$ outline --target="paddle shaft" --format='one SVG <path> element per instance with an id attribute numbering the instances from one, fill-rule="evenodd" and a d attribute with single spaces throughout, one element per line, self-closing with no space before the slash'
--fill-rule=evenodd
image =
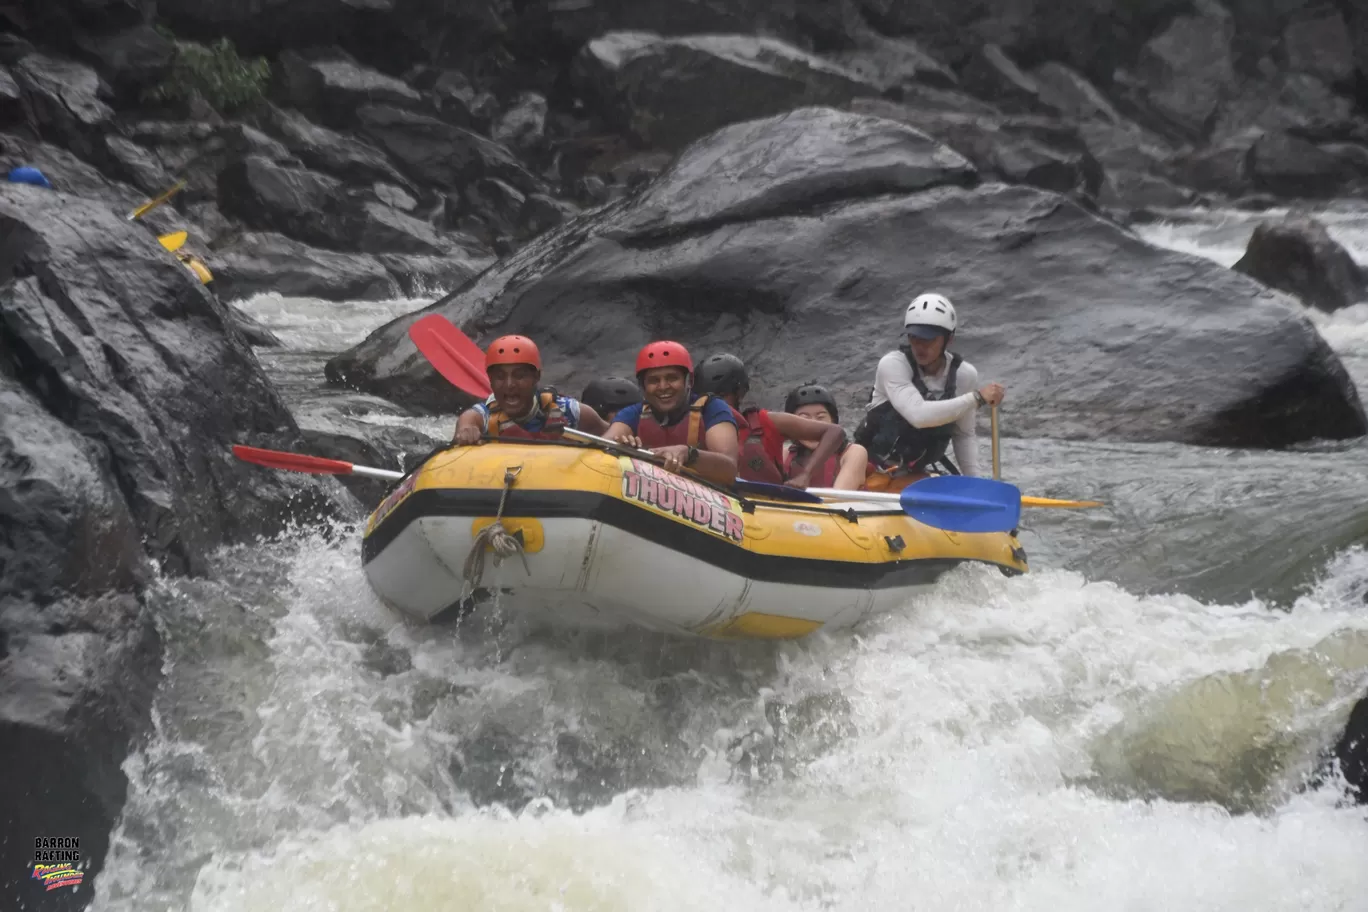
<path id="1" fill-rule="evenodd" d="M 993 479 L 1001 480 L 999 434 L 999 418 L 998 405 L 994 404 L 991 409 L 991 448 Z"/>

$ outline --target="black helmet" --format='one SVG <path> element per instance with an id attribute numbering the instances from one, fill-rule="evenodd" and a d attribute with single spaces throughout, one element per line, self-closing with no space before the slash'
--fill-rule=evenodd
<path id="1" fill-rule="evenodd" d="M 810 404 L 820 404 L 826 406 L 830 412 L 834 423 L 839 423 L 839 412 L 835 399 L 828 389 L 814 382 L 809 382 L 794 389 L 787 395 L 784 407 L 785 412 L 794 413 L 798 407 Z"/>
<path id="2" fill-rule="evenodd" d="M 636 382 L 618 377 L 608 377 L 594 380 L 587 385 L 579 400 L 601 414 L 608 411 L 615 411 L 643 401 L 642 393 Z"/>
<path id="3" fill-rule="evenodd" d="M 701 394 L 723 395 L 734 394 L 740 397 L 749 389 L 749 378 L 744 364 L 740 358 L 728 353 L 711 355 L 696 366 L 693 383 L 694 391 Z"/>

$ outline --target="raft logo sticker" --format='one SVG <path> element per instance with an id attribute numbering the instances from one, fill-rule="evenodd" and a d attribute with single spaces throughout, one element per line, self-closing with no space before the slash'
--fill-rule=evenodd
<path id="1" fill-rule="evenodd" d="M 82 883 L 85 873 L 76 866 L 80 862 L 79 837 L 36 837 L 31 879 L 37 880 L 44 885 L 45 891 L 50 891 L 65 887 L 76 887 Z"/>
<path id="2" fill-rule="evenodd" d="M 417 478 L 417 472 L 414 472 L 402 481 L 399 486 L 384 499 L 371 515 L 367 525 L 366 535 L 371 533 L 407 496 L 413 492 Z"/>
<path id="3" fill-rule="evenodd" d="M 680 518 L 699 528 L 736 543 L 743 541 L 744 524 L 738 503 L 720 492 L 646 462 L 628 457 L 618 457 L 623 469 L 622 496 L 626 499 L 643 505 L 665 515 Z"/>
<path id="4" fill-rule="evenodd" d="M 804 521 L 794 522 L 793 527 L 796 531 L 805 536 L 816 537 L 822 535 L 822 529 L 818 526 L 812 523 Z"/>

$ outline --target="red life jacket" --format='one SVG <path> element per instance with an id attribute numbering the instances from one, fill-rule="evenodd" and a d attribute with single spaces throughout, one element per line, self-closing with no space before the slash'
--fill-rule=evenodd
<path id="1" fill-rule="evenodd" d="M 809 474 L 810 486 L 828 488 L 832 487 L 839 473 L 841 457 L 849 445 L 849 440 L 843 442 L 837 452 L 827 459 L 823 465 Z M 784 477 L 789 479 L 805 468 L 814 452 L 804 447 L 793 444 L 785 455 L 784 466 Z"/>
<path id="2" fill-rule="evenodd" d="M 784 479 L 780 466 L 783 460 L 782 450 L 783 436 L 777 431 L 765 410 L 756 408 L 749 409 L 742 413 L 733 408 L 732 412 L 738 424 L 738 477 L 744 480 L 780 484 Z"/>
<path id="3" fill-rule="evenodd" d="M 554 389 L 538 391 L 539 408 L 533 410 L 532 416 L 524 416 L 524 421 L 539 414 L 544 418 L 542 430 L 535 432 L 529 431 L 511 418 L 497 406 L 494 396 L 485 401 L 490 413 L 486 426 L 486 435 L 491 438 L 538 439 L 561 439 L 563 430 L 568 424 L 568 419 L 557 403 Z"/>
<path id="4" fill-rule="evenodd" d="M 651 409 L 644 403 L 636 434 L 645 449 L 676 445 L 693 446 L 706 449 L 701 443 L 703 437 L 702 412 L 711 396 L 701 395 L 690 405 L 687 419 L 682 419 L 667 426 L 662 426 L 655 418 Z"/>

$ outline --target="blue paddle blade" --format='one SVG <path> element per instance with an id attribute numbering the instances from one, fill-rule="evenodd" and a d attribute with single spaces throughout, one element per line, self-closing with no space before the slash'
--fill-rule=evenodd
<path id="1" fill-rule="evenodd" d="M 928 478 L 908 486 L 900 493 L 900 503 L 905 513 L 922 523 L 948 531 L 980 533 L 1010 531 L 1018 527 L 1021 509 L 1021 493 L 1014 485 L 986 478 L 946 475 Z"/>
<path id="2" fill-rule="evenodd" d="M 752 481 L 738 479 L 734 486 L 739 493 L 766 497 L 777 500 L 805 503 L 823 503 L 822 498 L 808 493 L 802 489 L 786 485 Z"/>

